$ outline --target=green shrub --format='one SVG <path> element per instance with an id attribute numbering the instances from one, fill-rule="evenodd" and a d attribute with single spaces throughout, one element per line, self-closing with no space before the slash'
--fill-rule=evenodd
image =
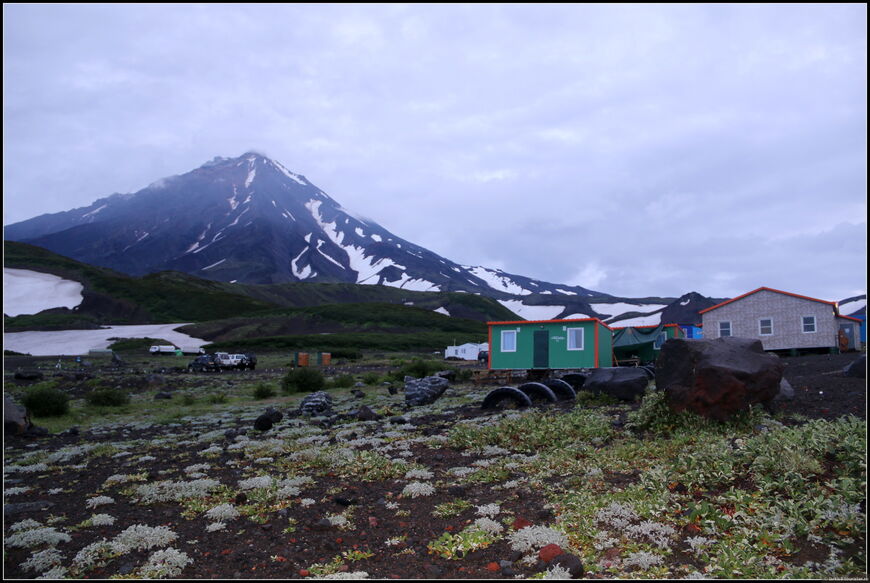
<path id="1" fill-rule="evenodd" d="M 281 386 L 282 390 L 285 394 L 291 394 L 299 392 L 312 392 L 324 389 L 326 384 L 324 376 L 320 370 L 309 368 L 298 368 L 288 372 L 282 380 Z"/>
<path id="2" fill-rule="evenodd" d="M 344 374 L 336 377 L 332 380 L 332 385 L 337 388 L 350 388 L 355 384 L 355 380 L 353 376 L 349 374 Z"/>
<path id="3" fill-rule="evenodd" d="M 228 398 L 225 392 L 221 392 L 214 394 L 210 395 L 208 399 L 210 403 L 215 404 L 222 404 L 228 402 Z"/>
<path id="4" fill-rule="evenodd" d="M 259 400 L 263 399 L 267 399 L 275 396 L 276 392 L 272 385 L 268 384 L 264 382 L 259 382 L 255 387 L 253 393 L 254 398 Z"/>
<path id="5" fill-rule="evenodd" d="M 85 399 L 90 405 L 99 406 L 121 406 L 129 403 L 130 399 L 129 394 L 119 389 L 106 387 L 102 387 L 91 391 L 85 395 Z"/>
<path id="6" fill-rule="evenodd" d="M 37 385 L 28 389 L 20 401 L 34 417 L 55 417 L 64 415 L 69 412 L 69 395 L 51 385 Z"/>
<path id="7" fill-rule="evenodd" d="M 367 385 L 374 385 L 378 383 L 382 376 L 375 372 L 368 372 L 362 375 L 362 382 Z"/>
<path id="8" fill-rule="evenodd" d="M 182 404 L 187 406 L 192 405 L 197 401 L 194 395 L 190 393 L 181 393 L 180 398 Z"/>
<path id="9" fill-rule="evenodd" d="M 405 364 L 397 371 L 390 371 L 389 376 L 392 380 L 399 381 L 403 381 L 405 376 L 410 376 L 416 378 L 424 378 L 444 369 L 443 363 L 438 361 L 424 360 L 420 358 L 415 358 L 409 363 Z"/>

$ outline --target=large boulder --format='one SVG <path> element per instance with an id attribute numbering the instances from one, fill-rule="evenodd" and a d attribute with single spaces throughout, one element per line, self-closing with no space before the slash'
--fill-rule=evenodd
<path id="1" fill-rule="evenodd" d="M 284 415 L 272 407 L 269 407 L 254 421 L 254 428 L 260 431 L 268 431 L 274 424 L 280 422 Z"/>
<path id="2" fill-rule="evenodd" d="M 31 423 L 28 413 L 25 407 L 14 402 L 9 395 L 4 394 L 4 435 L 24 435 L 30 427 Z"/>
<path id="3" fill-rule="evenodd" d="M 420 379 L 410 379 L 406 378 L 405 385 L 405 400 L 408 405 L 415 406 L 430 404 L 437 400 L 444 393 L 450 382 L 445 378 L 437 376 L 431 376 Z"/>
<path id="4" fill-rule="evenodd" d="M 319 391 L 306 396 L 300 404 L 300 413 L 307 415 L 321 415 L 330 413 L 332 409 L 332 399 L 330 395 L 323 391 Z"/>
<path id="5" fill-rule="evenodd" d="M 637 367 L 610 367 L 596 369 L 589 376 L 583 385 L 581 390 L 590 391 L 596 395 L 603 393 L 624 401 L 633 401 L 638 395 L 642 397 L 649 383 L 650 379 L 645 371 Z"/>
<path id="6" fill-rule="evenodd" d="M 656 381 L 657 389 L 666 393 L 670 407 L 675 411 L 688 410 L 712 419 L 725 420 L 739 411 L 747 410 L 752 404 L 761 404 L 770 411 L 774 399 L 780 394 L 784 366 L 778 356 L 766 353 L 760 340 L 747 338 L 726 337 L 713 339 L 671 339 L 664 344 L 656 363 Z"/>

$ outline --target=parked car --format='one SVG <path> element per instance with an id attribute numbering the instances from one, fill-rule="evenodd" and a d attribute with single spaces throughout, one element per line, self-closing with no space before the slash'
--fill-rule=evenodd
<path id="1" fill-rule="evenodd" d="M 195 358 L 188 366 L 188 370 L 192 372 L 199 372 L 220 371 L 222 367 L 219 361 L 215 357 L 215 355 L 205 354 Z"/>
<path id="2" fill-rule="evenodd" d="M 251 353 L 245 353 L 247 354 L 235 355 L 241 357 L 241 360 L 237 368 L 243 369 L 247 369 L 254 370 L 256 366 L 257 362 L 257 356 Z"/>

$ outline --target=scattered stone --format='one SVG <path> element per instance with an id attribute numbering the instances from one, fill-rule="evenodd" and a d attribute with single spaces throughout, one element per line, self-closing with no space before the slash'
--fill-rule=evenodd
<path id="1" fill-rule="evenodd" d="M 254 428 L 260 431 L 268 431 L 274 424 L 279 422 L 284 417 L 281 413 L 272 407 L 268 407 L 266 411 L 257 418 L 254 423 Z"/>
<path id="2" fill-rule="evenodd" d="M 358 389 L 351 390 L 351 394 L 356 398 L 360 399 L 364 398 L 366 395 L 364 392 Z"/>
<path id="3" fill-rule="evenodd" d="M 405 385 L 405 399 L 407 404 L 414 406 L 427 405 L 433 403 L 444 394 L 449 385 L 449 381 L 443 377 L 431 376 L 420 379 L 414 379 L 406 376 Z"/>
<path id="4" fill-rule="evenodd" d="M 766 353 L 760 340 L 734 337 L 711 339 L 672 339 L 664 344 L 656 364 L 656 380 L 659 390 L 665 391 L 671 410 L 678 411 L 689 410 L 706 417 L 723 421 L 739 411 L 747 410 L 751 404 L 761 404 L 770 410 L 774 398 L 779 394 L 784 366 L 778 356 Z"/>
<path id="5" fill-rule="evenodd" d="M 550 566 L 556 565 L 568 571 L 573 579 L 582 578 L 585 574 L 585 570 L 580 558 L 570 553 L 562 553 L 554 558 L 551 562 Z"/>
<path id="6" fill-rule="evenodd" d="M 408 419 L 402 416 L 391 416 L 388 421 L 393 424 L 405 424 L 410 423 Z"/>
<path id="7" fill-rule="evenodd" d="M 389 384 L 387 388 L 390 395 L 395 395 L 398 393 L 398 389 L 394 386 L 391 384 Z"/>
<path id="8" fill-rule="evenodd" d="M 583 390 L 590 391 L 596 395 L 603 393 L 624 401 L 633 401 L 638 397 L 642 397 L 650 381 L 646 371 L 638 367 L 611 367 L 597 369 L 590 374 L 583 386 Z"/>
<path id="9" fill-rule="evenodd" d="M 791 400 L 795 397 L 795 392 L 793 388 L 789 382 L 784 377 L 780 383 L 779 391 L 776 397 L 777 399 L 786 400 Z"/>
<path id="10" fill-rule="evenodd" d="M 4 435 L 23 435 L 32 424 L 27 411 L 25 407 L 16 403 L 9 395 L 4 394 Z"/>
<path id="11" fill-rule="evenodd" d="M 172 399 L 172 393 L 166 391 L 163 391 L 156 393 L 154 399 L 157 400 L 168 399 Z"/>
<path id="12" fill-rule="evenodd" d="M 47 510 L 54 506 L 54 503 L 49 501 L 39 501 L 35 502 L 13 503 L 4 503 L 3 510 L 4 518 L 12 516 L 34 512 L 39 512 Z"/>
<path id="13" fill-rule="evenodd" d="M 307 415 L 319 415 L 331 413 L 332 407 L 332 399 L 330 395 L 323 391 L 319 391 L 306 396 L 300 405 L 300 413 Z"/>
<path id="14" fill-rule="evenodd" d="M 358 409 L 355 415 L 359 420 L 364 421 L 369 421 L 378 420 L 383 417 L 373 411 L 368 406 L 364 405 Z"/>

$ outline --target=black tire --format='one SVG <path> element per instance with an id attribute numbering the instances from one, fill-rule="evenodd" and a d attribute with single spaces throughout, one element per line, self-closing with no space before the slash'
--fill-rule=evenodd
<path id="1" fill-rule="evenodd" d="M 568 383 L 574 389 L 575 393 L 581 390 L 588 376 L 588 375 L 580 373 L 569 373 L 561 377 L 561 380 Z"/>
<path id="2" fill-rule="evenodd" d="M 649 380 L 655 380 L 655 371 L 654 366 L 647 365 L 643 365 L 639 367 L 641 369 L 646 373 Z"/>
<path id="3" fill-rule="evenodd" d="M 526 394 L 533 403 L 544 402 L 553 403 L 558 401 L 557 397 L 550 388 L 543 384 L 538 382 L 528 382 L 518 387 L 519 390 Z"/>
<path id="4" fill-rule="evenodd" d="M 481 407 L 483 409 L 497 409 L 524 408 L 532 406 L 532 401 L 525 393 L 514 387 L 505 386 L 493 390 L 485 397 Z"/>
<path id="5" fill-rule="evenodd" d="M 576 398 L 576 393 L 572 386 L 567 382 L 561 379 L 549 379 L 543 382 L 556 396 L 558 400 L 571 400 Z"/>

